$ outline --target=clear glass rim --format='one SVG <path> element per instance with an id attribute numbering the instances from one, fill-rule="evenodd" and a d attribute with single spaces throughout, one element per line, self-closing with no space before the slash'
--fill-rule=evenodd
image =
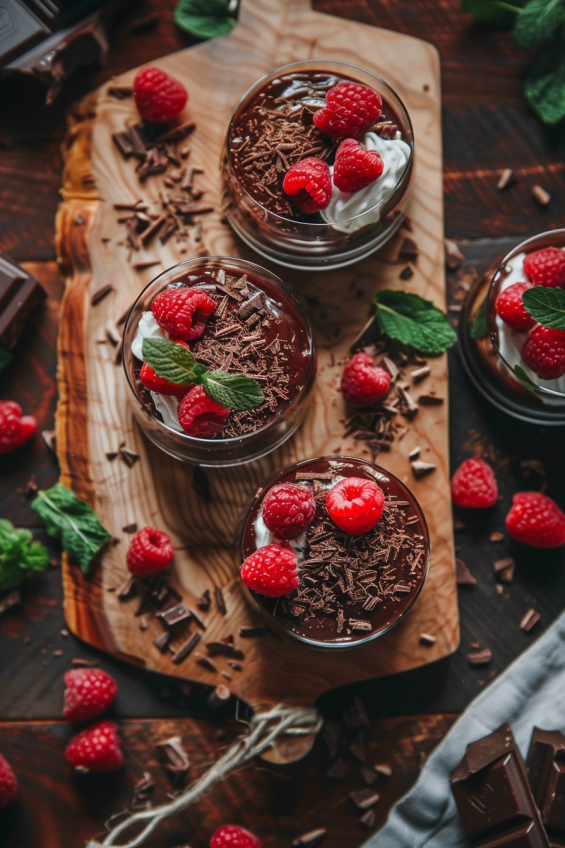
<path id="1" fill-rule="evenodd" d="M 228 164 L 239 186 L 252 203 L 270 217 L 280 222 L 297 224 L 297 220 L 276 214 L 265 207 L 251 195 L 236 176 L 231 157 L 229 142 L 231 131 L 235 117 L 244 103 L 269 79 L 282 73 L 288 73 L 298 66 L 304 67 L 305 65 L 322 66 L 326 63 L 356 70 L 369 75 L 386 89 L 391 92 L 401 105 L 408 130 L 410 134 L 410 141 L 406 142 L 410 148 L 410 156 L 405 169 L 387 198 L 383 198 L 379 203 L 359 214 L 343 220 L 340 224 L 354 222 L 383 206 L 398 189 L 406 175 L 411 172 L 414 156 L 414 133 L 412 123 L 407 109 L 402 99 L 394 89 L 380 77 L 368 70 L 357 65 L 339 60 L 325 59 L 317 60 L 309 59 L 286 64 L 263 76 L 242 96 L 233 113 L 228 126 L 226 146 Z M 322 223 L 299 221 L 299 226 L 307 228 L 319 228 L 332 226 L 326 222 Z"/>
<path id="2" fill-rule="evenodd" d="M 183 260 L 162 272 L 145 286 L 136 298 L 129 311 L 125 323 L 121 343 L 125 344 L 125 337 L 133 315 L 139 302 L 150 287 L 170 272 L 188 265 L 197 266 L 227 263 L 235 263 L 245 266 L 261 280 L 263 274 L 270 274 L 282 287 L 284 294 L 289 300 L 303 322 L 307 333 L 309 344 L 309 363 L 305 378 L 305 385 L 310 381 L 316 360 L 314 337 L 309 319 L 304 309 L 288 285 L 280 277 L 255 263 L 237 257 L 217 256 Z M 302 390 L 296 394 L 291 402 L 274 417 L 261 427 L 246 434 L 224 439 L 206 439 L 194 437 L 170 427 L 155 416 L 153 420 L 161 427 L 169 433 L 183 440 L 188 444 L 212 446 L 216 445 L 226 448 L 236 444 L 244 444 L 273 427 L 298 403 L 302 396 Z M 136 401 L 140 402 L 127 367 L 125 355 L 122 359 L 127 381 Z"/>

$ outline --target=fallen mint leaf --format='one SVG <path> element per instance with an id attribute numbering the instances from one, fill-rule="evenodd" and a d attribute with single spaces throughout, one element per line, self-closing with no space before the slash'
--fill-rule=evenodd
<path id="1" fill-rule="evenodd" d="M 166 339 L 152 338 L 145 338 L 142 344 L 142 353 L 144 361 L 153 369 L 158 376 L 174 384 L 183 386 L 198 382 L 201 375 L 206 369 L 202 366 L 198 366 L 195 358 L 185 346 Z"/>
<path id="2" fill-rule="evenodd" d="M 543 286 L 536 286 L 523 292 L 522 299 L 526 309 L 533 319 L 545 327 L 565 331 L 565 289 Z"/>
<path id="3" fill-rule="evenodd" d="M 527 49 L 537 47 L 550 40 L 565 21 L 565 0 L 531 0 L 519 12 L 512 28 L 512 34 L 515 44 L 520 48 Z"/>
<path id="4" fill-rule="evenodd" d="M 205 392 L 214 401 L 224 407 L 232 410 L 241 411 L 259 406 L 266 399 L 258 383 L 254 380 L 244 375 L 236 374 L 230 374 L 219 370 L 205 373 L 202 381 Z"/>
<path id="5" fill-rule="evenodd" d="M 220 36 L 228 33 L 232 30 L 236 23 L 235 13 L 237 9 L 237 3 L 230 0 L 180 0 L 175 9 L 174 16 L 175 23 L 182 29 L 197 38 L 202 39 L 208 39 Z"/>
<path id="6" fill-rule="evenodd" d="M 442 353 L 456 342 L 457 336 L 444 313 L 431 302 L 415 294 L 402 291 L 383 290 L 375 296 L 377 326 L 380 332 L 392 341 L 399 342 L 418 353 L 428 355 L 438 355 Z"/>
<path id="7" fill-rule="evenodd" d="M 18 588 L 33 571 L 44 571 L 49 565 L 50 558 L 47 550 L 41 543 L 33 543 L 31 531 L 15 528 L 7 519 L 0 519 L 0 591 Z"/>
<path id="8" fill-rule="evenodd" d="M 565 50 L 562 36 L 547 44 L 534 64 L 526 80 L 525 87 L 525 96 L 529 104 L 538 117 L 547 125 L 554 125 L 565 119 Z"/>
<path id="9" fill-rule="evenodd" d="M 40 491 L 31 506 L 44 522 L 48 533 L 60 541 L 65 552 L 79 563 L 83 572 L 88 573 L 93 560 L 105 543 L 111 539 L 111 534 L 103 527 L 96 514 L 86 502 L 78 498 L 72 491 L 58 482 L 49 489 Z"/>

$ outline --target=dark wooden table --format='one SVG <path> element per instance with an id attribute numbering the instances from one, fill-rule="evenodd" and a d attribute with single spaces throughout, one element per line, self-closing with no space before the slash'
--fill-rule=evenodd
<path id="1" fill-rule="evenodd" d="M 0 816 L 0 846 L 23 848 L 74 848 L 99 831 L 105 819 L 131 797 L 132 786 L 147 766 L 157 781 L 156 800 L 162 800 L 171 787 L 155 759 L 154 743 L 173 734 L 181 735 L 194 763 L 193 778 L 236 730 L 233 703 L 212 715 L 206 706 L 206 692 L 119 663 L 79 643 L 63 629 L 61 577 L 56 565 L 25 588 L 23 608 L 0 617 L 0 749 L 16 767 L 23 790 L 18 807 Z M 372 720 L 367 734 L 367 761 L 391 763 L 394 777 L 382 782 L 375 826 L 381 826 L 392 803 L 414 782 L 425 756 L 446 733 L 459 711 L 550 624 L 561 610 L 565 593 L 565 572 L 562 555 L 516 552 L 508 542 L 490 543 L 490 532 L 500 530 L 514 490 L 542 487 L 563 504 L 565 498 L 563 430 L 545 430 L 516 422 L 493 410 L 468 383 L 455 350 L 450 353 L 451 459 L 453 467 L 470 455 L 481 455 L 495 464 L 503 498 L 492 517 L 473 521 L 457 531 L 459 554 L 477 578 L 477 585 L 460 589 L 461 647 L 452 657 L 423 669 L 328 693 L 318 705 L 327 716 L 337 716 L 354 693 L 361 697 Z M 533 55 L 515 49 L 507 33 L 485 31 L 459 10 L 459 0 L 314 0 L 318 10 L 415 35 L 435 43 L 442 57 L 443 123 L 446 237 L 457 240 L 467 260 L 448 280 L 454 322 L 465 286 L 521 238 L 562 224 L 565 209 L 563 128 L 545 131 L 523 104 L 522 81 Z M 22 103 L 17 139 L 0 122 L 0 250 L 23 264 L 43 282 L 50 296 L 46 306 L 30 325 L 13 364 L 0 377 L 0 398 L 13 398 L 38 419 L 40 430 L 52 430 L 57 397 L 55 344 L 62 285 L 55 259 L 53 235 L 61 168 L 59 148 L 64 132 L 64 111 L 74 99 L 111 76 L 190 44 L 171 20 L 175 0 L 149 0 L 136 15 L 159 11 L 159 24 L 153 31 L 134 36 L 126 20 L 115 35 L 106 68 L 83 74 L 73 82 L 54 117 L 35 125 L 27 103 Z M 287 846 L 297 834 L 314 827 L 328 826 L 327 848 L 359 845 L 368 832 L 358 825 L 347 793 L 362 785 L 357 763 L 337 785 L 324 775 L 330 760 L 321 741 L 303 764 L 283 771 L 250 767 L 212 792 L 191 815 L 173 824 L 159 845 L 204 847 L 214 826 L 233 819 L 260 833 L 266 846 Z M 61 755 L 71 730 L 60 720 L 64 673 L 73 657 L 92 659 L 115 676 L 121 689 L 113 712 L 121 724 L 128 759 L 125 773 L 107 781 L 73 779 Z M 60 552 L 45 536 L 24 492 L 32 475 L 40 487 L 50 486 L 59 475 L 56 460 L 39 436 L 26 450 L 0 461 L 0 515 L 34 530 L 35 537 L 49 545 L 56 563 Z M 509 554 L 517 558 L 516 578 L 503 595 L 496 595 L 492 562 Z M 466 657 L 472 642 L 493 650 L 491 666 L 471 669 Z M 542 617 L 529 636 L 519 629 L 519 619 L 531 605 Z M 518 181 L 502 193 L 495 188 L 500 171 L 512 167 Z M 530 190 L 537 182 L 553 195 L 548 207 L 540 207 Z M 543 462 L 544 478 L 520 464 L 532 458 Z"/>

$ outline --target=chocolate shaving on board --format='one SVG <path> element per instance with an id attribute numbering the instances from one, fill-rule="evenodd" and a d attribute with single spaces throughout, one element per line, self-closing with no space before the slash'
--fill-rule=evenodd
<path id="1" fill-rule="evenodd" d="M 540 619 L 540 614 L 532 608 L 530 608 L 523 617 L 520 622 L 520 628 L 526 632 L 530 632 Z"/>

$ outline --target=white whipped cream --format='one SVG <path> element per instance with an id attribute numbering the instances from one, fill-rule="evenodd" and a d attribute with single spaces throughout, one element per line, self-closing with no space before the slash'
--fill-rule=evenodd
<path id="1" fill-rule="evenodd" d="M 512 369 L 517 364 L 525 371 L 535 385 L 557 391 L 565 394 L 565 375 L 558 379 L 548 380 L 542 380 L 522 361 L 521 352 L 522 348 L 529 336 L 529 331 L 520 331 L 512 329 L 496 314 L 496 324 L 498 331 L 498 348 L 503 358 Z M 523 262 L 527 254 L 523 252 L 514 257 L 505 267 L 508 274 L 500 286 L 501 293 L 515 283 L 528 281 L 523 269 Z M 563 405 L 563 400 L 541 393 L 537 395 L 547 405 Z"/>
<path id="2" fill-rule="evenodd" d="M 131 346 L 132 352 L 136 358 L 143 360 L 142 347 L 144 338 L 168 338 L 168 336 L 162 328 L 158 324 L 152 312 L 143 312 L 139 322 L 137 332 Z M 161 415 L 165 424 L 169 427 L 179 432 L 184 432 L 178 420 L 177 410 L 179 403 L 179 398 L 151 391 L 150 394 L 157 410 Z"/>
<path id="3" fill-rule="evenodd" d="M 394 139 L 386 139 L 373 132 L 367 132 L 359 144 L 367 150 L 377 151 L 383 160 L 384 166 L 381 176 L 368 186 L 354 193 L 343 192 L 333 185 L 333 166 L 330 167 L 333 188 L 330 203 L 321 213 L 325 221 L 341 232 L 351 233 L 369 224 L 378 222 L 380 218 L 380 204 L 391 195 L 407 167 L 410 157 L 410 146 L 401 138 L 401 134 L 398 130 Z"/>

